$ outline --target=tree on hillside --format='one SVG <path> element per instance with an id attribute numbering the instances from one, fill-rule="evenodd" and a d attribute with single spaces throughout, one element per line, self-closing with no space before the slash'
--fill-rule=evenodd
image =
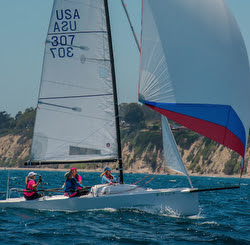
<path id="1" fill-rule="evenodd" d="M 18 112 L 18 113 L 15 118 L 16 118 L 16 129 L 33 129 L 34 125 L 36 111 L 35 109 L 31 107 L 32 108 L 27 108 L 23 114 L 20 112 Z"/>
<path id="2" fill-rule="evenodd" d="M 22 115 L 22 112 L 20 111 L 16 114 L 15 118 L 16 122 Z"/>
<path id="3" fill-rule="evenodd" d="M 128 103 L 122 103 L 120 104 L 119 105 L 119 116 L 120 120 L 124 120 L 124 116 L 126 111 L 125 110 L 126 106 L 127 108 Z"/>
<path id="4" fill-rule="evenodd" d="M 1 111 L 3 112 L 0 112 L 0 129 L 1 133 L 4 133 L 5 132 L 14 126 L 14 119 L 11 117 L 12 116 L 5 111 Z"/>
<path id="5" fill-rule="evenodd" d="M 145 118 L 146 121 L 159 120 L 161 119 L 161 117 L 160 113 L 159 113 L 148 107 L 144 105 L 141 106 L 143 107 L 141 107 L 143 111 Z"/>
<path id="6" fill-rule="evenodd" d="M 125 111 L 124 115 L 124 119 L 126 122 L 127 123 L 133 126 L 137 126 L 143 122 L 145 121 L 144 112 L 143 114 L 142 106 L 136 103 L 129 103 L 131 104 L 127 104 L 124 109 Z"/>

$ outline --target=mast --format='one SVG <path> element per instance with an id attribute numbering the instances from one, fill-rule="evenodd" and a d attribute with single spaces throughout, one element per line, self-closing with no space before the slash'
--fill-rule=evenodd
<path id="1" fill-rule="evenodd" d="M 104 0 L 104 4 L 106 17 L 107 30 L 108 34 L 109 45 L 109 49 L 111 64 L 112 82 L 113 86 L 114 102 L 115 111 L 116 129 L 117 136 L 118 154 L 119 167 L 120 175 L 120 183 L 123 184 L 123 175 L 122 156 L 121 147 L 120 130 L 119 119 L 118 102 L 117 97 L 116 78 L 115 73 L 114 60 L 112 42 L 111 31 L 109 14 L 108 5 L 108 0 Z"/>

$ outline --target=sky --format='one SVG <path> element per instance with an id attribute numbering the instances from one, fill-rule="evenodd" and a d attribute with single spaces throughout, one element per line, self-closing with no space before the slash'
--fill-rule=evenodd
<path id="1" fill-rule="evenodd" d="M 0 20 L 1 32 L 0 45 L 1 49 L 0 62 L 0 111 L 5 111 L 14 116 L 20 111 L 24 112 L 26 108 L 35 107 L 37 102 L 43 60 L 44 48 L 53 2 L 53 0 L 0 0 L 1 5 L 0 12 Z M 117 79 L 118 93 L 118 99 L 119 103 L 126 102 L 137 102 L 138 94 L 139 64 L 139 53 L 133 37 L 123 9 L 120 0 L 109 0 L 110 14 L 112 31 L 115 65 Z M 238 23 L 245 41 L 249 56 L 250 58 L 250 0 L 226 0 Z M 140 26 L 141 0 L 125 0 L 131 19 L 138 37 L 140 37 Z"/>

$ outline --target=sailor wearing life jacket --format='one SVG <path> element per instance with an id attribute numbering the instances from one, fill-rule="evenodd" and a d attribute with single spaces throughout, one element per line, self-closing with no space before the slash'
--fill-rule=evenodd
<path id="1" fill-rule="evenodd" d="M 72 175 L 81 185 L 82 183 L 82 177 L 77 173 L 77 169 L 74 167 L 72 167 L 71 170 Z"/>
<path id="2" fill-rule="evenodd" d="M 82 193 L 80 193 L 79 189 L 82 189 L 83 187 L 73 176 L 72 172 L 67 172 L 69 173 L 65 173 L 65 178 L 66 180 L 64 188 L 65 194 L 63 195 L 73 197 L 82 195 Z M 87 194 L 86 192 L 85 194 Z"/>
<path id="3" fill-rule="evenodd" d="M 35 179 L 35 178 L 37 174 L 38 173 L 30 172 L 26 178 L 25 183 L 26 181 L 26 188 L 27 189 L 23 190 L 27 192 L 24 192 L 24 196 L 26 200 L 31 200 L 42 197 L 42 194 L 36 192 L 36 189 L 41 181 L 41 179 L 40 178 L 36 184 Z"/>
<path id="4" fill-rule="evenodd" d="M 104 169 L 104 171 L 101 175 L 100 177 L 103 179 L 101 181 L 103 185 L 104 184 L 108 183 L 112 185 L 113 183 L 117 181 L 117 179 L 112 175 L 111 174 L 111 170 L 113 170 L 109 167 L 107 165 Z"/>

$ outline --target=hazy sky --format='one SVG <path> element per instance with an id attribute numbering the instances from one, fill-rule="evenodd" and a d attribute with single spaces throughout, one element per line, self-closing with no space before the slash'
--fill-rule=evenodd
<path id="1" fill-rule="evenodd" d="M 53 1 L 54 0 L 0 0 L 1 5 L 0 12 L 1 33 L 0 44 L 1 49 L 0 64 L 0 79 L 1 83 L 0 96 L 0 111 L 6 111 L 14 117 L 18 111 L 23 111 L 29 107 L 36 107 L 43 59 L 44 47 Z M 139 63 L 139 54 L 132 35 L 124 12 L 120 0 L 109 0 L 112 29 L 113 42 L 116 65 L 116 71 L 118 87 L 119 103 L 124 102 L 137 102 L 137 95 Z M 235 16 L 240 27 L 250 56 L 250 0 L 226 0 Z M 141 0 L 125 0 L 133 23 L 138 36 L 140 36 L 140 8 Z"/>

